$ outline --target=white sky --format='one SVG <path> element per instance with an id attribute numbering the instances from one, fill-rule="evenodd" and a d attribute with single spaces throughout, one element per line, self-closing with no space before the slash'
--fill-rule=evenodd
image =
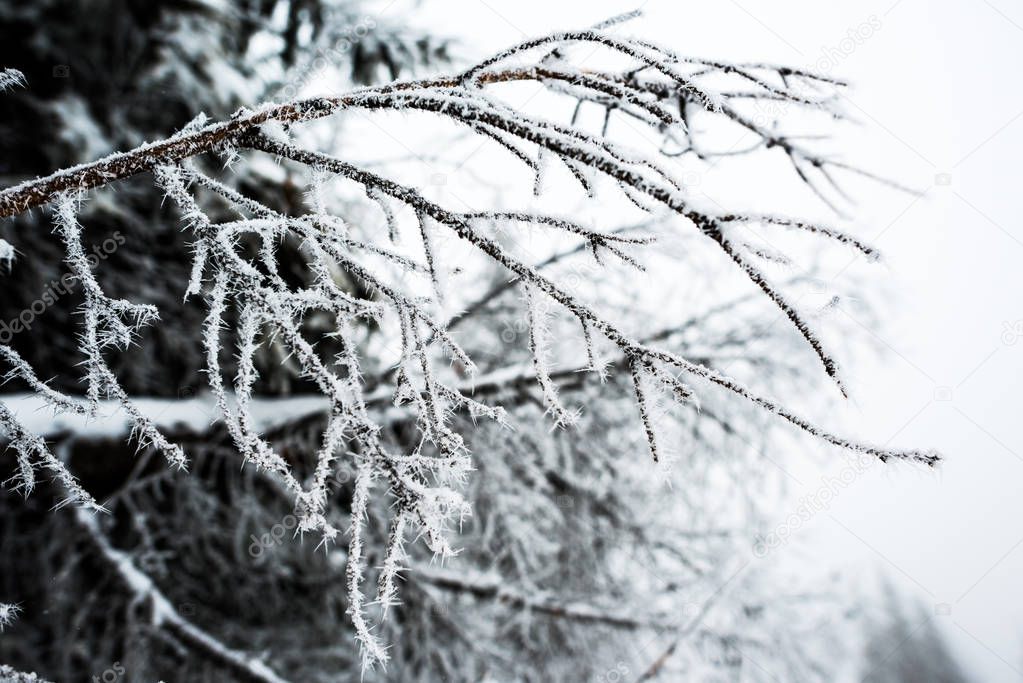
<path id="1" fill-rule="evenodd" d="M 885 252 L 885 264 L 870 271 L 880 290 L 894 293 L 883 326 L 853 325 L 863 346 L 878 341 L 887 349 L 883 361 L 862 357 L 845 369 L 854 395 L 839 417 L 863 438 L 895 446 L 939 448 L 947 460 L 936 475 L 905 467 L 874 467 L 843 490 L 831 506 L 800 532 L 803 542 L 823 563 L 883 570 L 901 587 L 937 607 L 932 615 L 979 681 L 1023 680 L 1023 605 L 1018 581 L 1023 574 L 1023 434 L 1020 429 L 1019 380 L 1023 374 L 1022 230 L 1015 209 L 1020 195 L 1018 167 L 1023 141 L 1023 95 L 1017 71 L 1023 60 L 1023 6 L 1009 0 L 876 0 L 836 2 L 743 0 L 555 3 L 548 0 L 465 0 L 454 4 L 437 0 L 423 5 L 427 21 L 439 32 L 462 37 L 464 53 L 482 56 L 520 39 L 562 28 L 578 28 L 641 5 L 646 15 L 627 29 L 691 55 L 813 66 L 830 53 L 835 74 L 853 81 L 848 107 L 862 125 L 842 131 L 840 145 L 849 159 L 927 191 L 922 200 L 857 183 L 856 229 Z M 874 24 L 872 35 L 846 55 L 842 40 L 861 24 Z M 805 494 L 821 488 L 820 471 L 798 472 Z M 809 200 L 805 206 L 777 206 L 782 213 L 820 212 Z"/>

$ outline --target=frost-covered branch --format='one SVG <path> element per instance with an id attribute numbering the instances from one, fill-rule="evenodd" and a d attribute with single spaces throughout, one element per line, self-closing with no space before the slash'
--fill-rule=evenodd
<path id="1" fill-rule="evenodd" d="M 643 629 L 668 630 L 678 627 L 677 621 L 669 615 L 646 617 L 617 612 L 613 608 L 597 609 L 587 604 L 570 604 L 542 595 L 526 595 L 504 586 L 501 576 L 467 576 L 455 572 L 425 567 L 417 567 L 416 580 L 449 591 L 470 594 L 476 598 L 494 601 L 507 608 L 542 614 L 546 616 L 585 623 L 592 623 L 625 629 Z"/>
<path id="2" fill-rule="evenodd" d="M 22 87 L 26 85 L 26 81 L 24 75 L 19 71 L 15 69 L 0 69 L 0 92 L 17 87 Z"/>
<path id="3" fill-rule="evenodd" d="M 164 595 L 148 575 L 139 569 L 128 555 L 110 545 L 94 514 L 80 507 L 75 512 L 75 521 L 84 532 L 102 560 L 113 568 L 126 588 L 132 593 L 135 601 L 148 604 L 151 611 L 151 625 L 157 629 L 164 629 L 174 637 L 185 643 L 198 654 L 231 671 L 242 680 L 264 683 L 286 683 L 283 679 L 259 659 L 247 655 L 227 646 L 185 618 Z"/>
<path id="4" fill-rule="evenodd" d="M 0 603 L 0 632 L 15 622 L 19 613 L 21 612 L 20 606 L 16 604 L 4 603 Z"/>
<path id="5" fill-rule="evenodd" d="M 11 349 L 0 347 L 10 371 L 58 411 L 95 415 L 105 400 L 119 404 L 140 446 L 158 449 L 177 469 L 186 467 L 186 456 L 122 389 L 107 356 L 127 350 L 160 315 L 155 307 L 108 296 L 86 261 L 81 222 L 86 191 L 150 171 L 194 239 L 186 298 L 202 299 L 207 311 L 201 332 L 208 381 L 219 416 L 240 458 L 276 480 L 292 499 L 300 533 L 316 533 L 325 547 L 341 533 L 329 510 L 331 476 L 342 465 L 355 472 L 349 516 L 345 583 L 348 609 L 367 669 L 390 657 L 370 609 L 395 605 L 412 534 L 442 559 L 456 554 L 449 535 L 471 513 L 464 491 L 475 464 L 454 418 L 460 412 L 505 425 L 505 410 L 486 401 L 503 387 L 527 382 L 536 388 L 556 427 L 575 423 L 578 411 L 563 405 L 558 390 L 568 371 L 553 369 L 550 324 L 559 315 L 573 322 L 581 351 L 570 372 L 618 373 L 630 384 L 636 413 L 654 461 L 662 458 L 660 406 L 695 407 L 694 381 L 716 386 L 830 444 L 862 454 L 934 465 L 939 457 L 932 452 L 880 448 L 839 437 L 736 379 L 663 343 L 665 335 L 633 332 L 543 263 L 530 262 L 495 236 L 495 231 L 540 230 L 581 242 L 599 268 L 644 268 L 652 237 L 529 210 L 456 210 L 385 174 L 302 145 L 294 127 L 348 111 L 415 112 L 441 119 L 497 145 L 534 178 L 534 192 L 543 193 L 551 164 L 562 163 L 591 201 L 626 199 L 647 218 L 669 214 L 751 282 L 785 317 L 841 389 L 838 366 L 809 319 L 756 262 L 786 259 L 738 239 L 737 228 L 798 230 L 876 258 L 876 251 L 858 238 L 829 226 L 777 216 L 704 210 L 691 198 L 684 181 L 660 156 L 708 155 L 690 121 L 699 114 L 758 135 L 761 147 L 781 149 L 801 180 L 831 205 L 828 188 L 841 194 L 832 171 L 858 171 L 743 113 L 744 102 L 765 100 L 838 118 L 835 93 L 843 84 L 809 72 L 763 64 L 735 64 L 686 58 L 649 42 L 612 35 L 605 26 L 526 41 L 451 77 L 403 81 L 333 97 L 259 106 L 216 124 L 199 118 L 172 137 L 0 191 L 0 218 L 52 204 L 55 232 L 84 297 L 80 340 L 85 400 L 51 391 Z M 476 378 L 476 363 L 451 330 L 466 317 L 445 315 L 449 276 L 461 269 L 456 246 L 498 269 L 507 280 L 470 304 L 471 313 L 510 289 L 520 292 L 530 371 Z M 320 444 L 301 464 L 261 434 L 253 413 L 259 379 L 258 353 L 272 345 L 322 396 L 328 410 Z M 288 213 L 245 195 L 225 179 L 203 170 L 201 156 L 211 152 L 239 158 L 265 155 L 309 173 L 305 210 Z M 505 103 L 495 91 L 501 83 L 538 82 L 554 93 L 605 111 L 602 130 L 530 115 Z M 53 470 L 74 501 L 95 505 L 64 465 L 0 402 L 0 423 L 17 455 L 20 487 L 30 490 L 35 466 Z M 93 517 L 79 511 L 78 520 L 131 587 L 153 603 L 155 619 L 201 647 L 208 639 L 167 605 L 153 584 L 104 540 Z M 394 500 L 373 598 L 365 594 L 369 509 L 380 495 Z M 353 185 L 380 214 L 386 230 L 369 230 L 331 205 L 327 182 Z M 389 336 L 391 370 L 367 392 L 364 329 L 372 325 Z M 657 155 L 624 147 L 607 136 L 612 113 L 643 126 L 663 143 Z M 416 437 L 397 447 L 383 433 L 391 424 L 378 404 L 385 389 L 390 403 L 416 426 Z M 309 280 L 298 286 L 279 269 L 278 249 L 287 239 L 299 243 Z M 620 69 L 599 71 L 574 65 L 569 54 L 581 43 L 605 51 L 624 65 Z M 501 592 L 500 597 L 533 609 L 583 618 L 584 613 Z M 206 648 L 238 666 L 259 667 L 214 643 Z M 308 326 L 313 316 L 329 319 L 330 333 L 312 334 Z M 416 239 L 405 242 L 402 215 L 413 215 Z M 612 192 L 601 194 L 597 179 L 611 180 Z M 495 591 L 479 584 L 469 592 Z"/>
<path id="6" fill-rule="evenodd" d="M 45 679 L 41 678 L 34 673 L 30 673 L 20 672 L 6 665 L 0 665 L 0 679 L 5 683 L 48 683 Z"/>

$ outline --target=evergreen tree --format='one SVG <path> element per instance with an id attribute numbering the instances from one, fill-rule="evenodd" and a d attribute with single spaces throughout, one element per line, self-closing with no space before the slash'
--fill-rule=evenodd
<path id="1" fill-rule="evenodd" d="M 863 660 L 862 674 L 864 683 L 968 683 L 971 679 L 966 675 L 937 626 L 938 616 L 900 594 L 891 584 L 886 584 L 884 592 L 884 611 L 869 627 Z"/>

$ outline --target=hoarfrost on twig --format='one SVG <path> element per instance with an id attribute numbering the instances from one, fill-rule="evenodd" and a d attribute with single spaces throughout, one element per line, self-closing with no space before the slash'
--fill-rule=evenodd
<path id="1" fill-rule="evenodd" d="M 86 191 L 150 170 L 191 233 L 193 266 L 184 297 L 203 297 L 208 312 L 202 331 L 208 381 L 221 419 L 242 458 L 278 480 L 293 498 L 300 532 L 318 532 L 326 545 L 339 533 L 328 520 L 329 478 L 341 457 L 355 468 L 346 571 L 347 606 L 366 667 L 386 663 L 389 653 L 368 613 L 363 587 L 367 562 L 365 518 L 376 484 L 396 500 L 374 600 L 385 609 L 397 603 L 407 535 L 414 532 L 439 556 L 455 554 L 448 532 L 471 512 L 461 492 L 473 464 L 463 439 L 450 425 L 454 410 L 504 423 L 505 412 L 450 381 L 442 356 L 470 379 L 476 366 L 440 316 L 448 273 L 458 270 L 443 240 L 451 239 L 504 270 L 510 282 L 497 290 L 520 289 L 534 383 L 556 427 L 573 424 L 578 414 L 562 404 L 552 367 L 550 322 L 559 314 L 576 321 L 586 353 L 580 369 L 601 374 L 621 366 L 630 377 L 641 425 L 654 460 L 661 459 L 656 409 L 665 400 L 683 406 L 695 403 L 693 391 L 682 377 L 703 379 L 827 442 L 855 452 L 934 465 L 936 453 L 869 446 L 837 436 L 717 370 L 629 334 L 555 275 L 517 257 L 484 231 L 483 225 L 536 226 L 581 241 L 603 268 L 615 260 L 640 270 L 651 238 L 586 226 L 567 218 L 524 211 L 459 211 L 430 200 L 419 190 L 334 156 L 301 147 L 287 127 L 347 110 L 421 112 L 462 126 L 507 151 L 533 174 L 536 194 L 546 190 L 553 163 L 564 164 L 592 202 L 600 199 L 595 180 L 603 178 L 644 214 L 670 213 L 707 241 L 785 315 L 844 394 L 836 363 L 804 316 L 752 258 L 783 263 L 786 256 L 734 239 L 734 226 L 792 229 L 845 245 L 874 260 L 878 252 L 849 233 L 828 226 L 777 216 L 703 211 L 689 200 L 684 181 L 662 160 L 606 138 L 612 116 L 627 117 L 663 140 L 662 149 L 713 157 L 697 143 L 688 120 L 696 110 L 751 132 L 759 147 L 781 149 L 799 178 L 830 205 L 836 203 L 834 171 L 861 173 L 892 186 L 898 185 L 811 151 L 802 142 L 744 113 L 743 102 L 767 99 L 841 117 L 833 93 L 842 83 L 808 72 L 763 64 L 732 64 L 687 58 L 647 42 L 613 35 L 608 29 L 632 17 L 630 13 L 587 29 L 524 41 L 456 75 L 366 87 L 338 96 L 261 106 L 216 123 L 199 117 L 172 137 L 0 191 L 0 218 L 49 204 L 68 267 L 82 286 L 81 337 L 86 394 L 83 400 L 51 390 L 11 348 L 0 347 L 9 375 L 25 382 L 56 411 L 94 413 L 104 398 L 121 403 L 141 447 L 155 447 L 176 467 L 186 467 L 186 455 L 149 420 L 124 391 L 104 357 L 134 344 L 142 327 L 159 322 L 155 307 L 107 296 L 86 259 L 79 209 Z M 330 408 L 322 443 L 307 481 L 257 430 L 250 412 L 257 379 L 256 354 L 272 341 L 326 398 Z M 232 164 L 258 153 L 308 169 L 307 214 L 286 216 L 189 165 L 193 156 L 224 152 Z M 358 329 L 368 319 L 400 330 L 396 366 L 389 375 L 395 405 L 412 413 L 421 437 L 410 453 L 391 453 L 365 395 Z M 490 94 L 492 84 L 534 80 L 554 93 L 605 111 L 601 132 L 528 114 Z M 16 486 L 29 493 L 37 467 L 52 473 L 76 504 L 97 507 L 61 461 L 0 402 L 0 424 L 17 456 Z M 362 237 L 330 204 L 329 183 L 354 183 L 384 216 L 386 240 Z M 312 277 L 309 285 L 296 288 L 278 271 L 276 245 L 287 236 L 300 242 Z M 597 71 L 572 63 L 571 48 L 585 43 L 629 62 L 621 71 Z M 313 311 L 330 312 L 338 354 L 324 359 L 304 326 Z M 401 252 L 400 213 L 411 212 L 418 220 L 422 259 Z M 239 217 L 217 223 L 198 200 L 198 189 L 218 195 Z M 432 293 L 425 297 L 405 280 L 395 285 L 376 264 L 381 261 L 417 280 L 428 279 Z M 373 295 L 360 297 L 337 281 L 339 271 Z M 0 71 L 0 90 L 21 83 L 20 73 Z M 233 379 L 221 365 L 225 347 L 238 359 Z M 0 241 L 0 260 L 10 266 L 14 247 Z M 608 346 L 618 358 L 614 365 L 599 357 L 597 349 Z M 729 78 L 740 85 L 723 91 L 714 78 Z M 254 256 L 240 247 L 248 239 L 260 245 Z"/>

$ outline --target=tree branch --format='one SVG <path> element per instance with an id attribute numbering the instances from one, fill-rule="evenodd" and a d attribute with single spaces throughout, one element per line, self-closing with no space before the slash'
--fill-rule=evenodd
<path id="1" fill-rule="evenodd" d="M 83 530 L 101 559 L 113 568 L 125 586 L 139 602 L 150 604 L 152 625 L 159 629 L 165 629 L 175 637 L 212 662 L 230 671 L 241 680 L 257 683 L 288 683 L 262 662 L 225 645 L 212 635 L 197 626 L 181 615 L 159 589 L 149 576 L 137 568 L 129 556 L 111 545 L 102 531 L 94 514 L 82 508 L 75 508 L 74 513 L 76 522 Z"/>

